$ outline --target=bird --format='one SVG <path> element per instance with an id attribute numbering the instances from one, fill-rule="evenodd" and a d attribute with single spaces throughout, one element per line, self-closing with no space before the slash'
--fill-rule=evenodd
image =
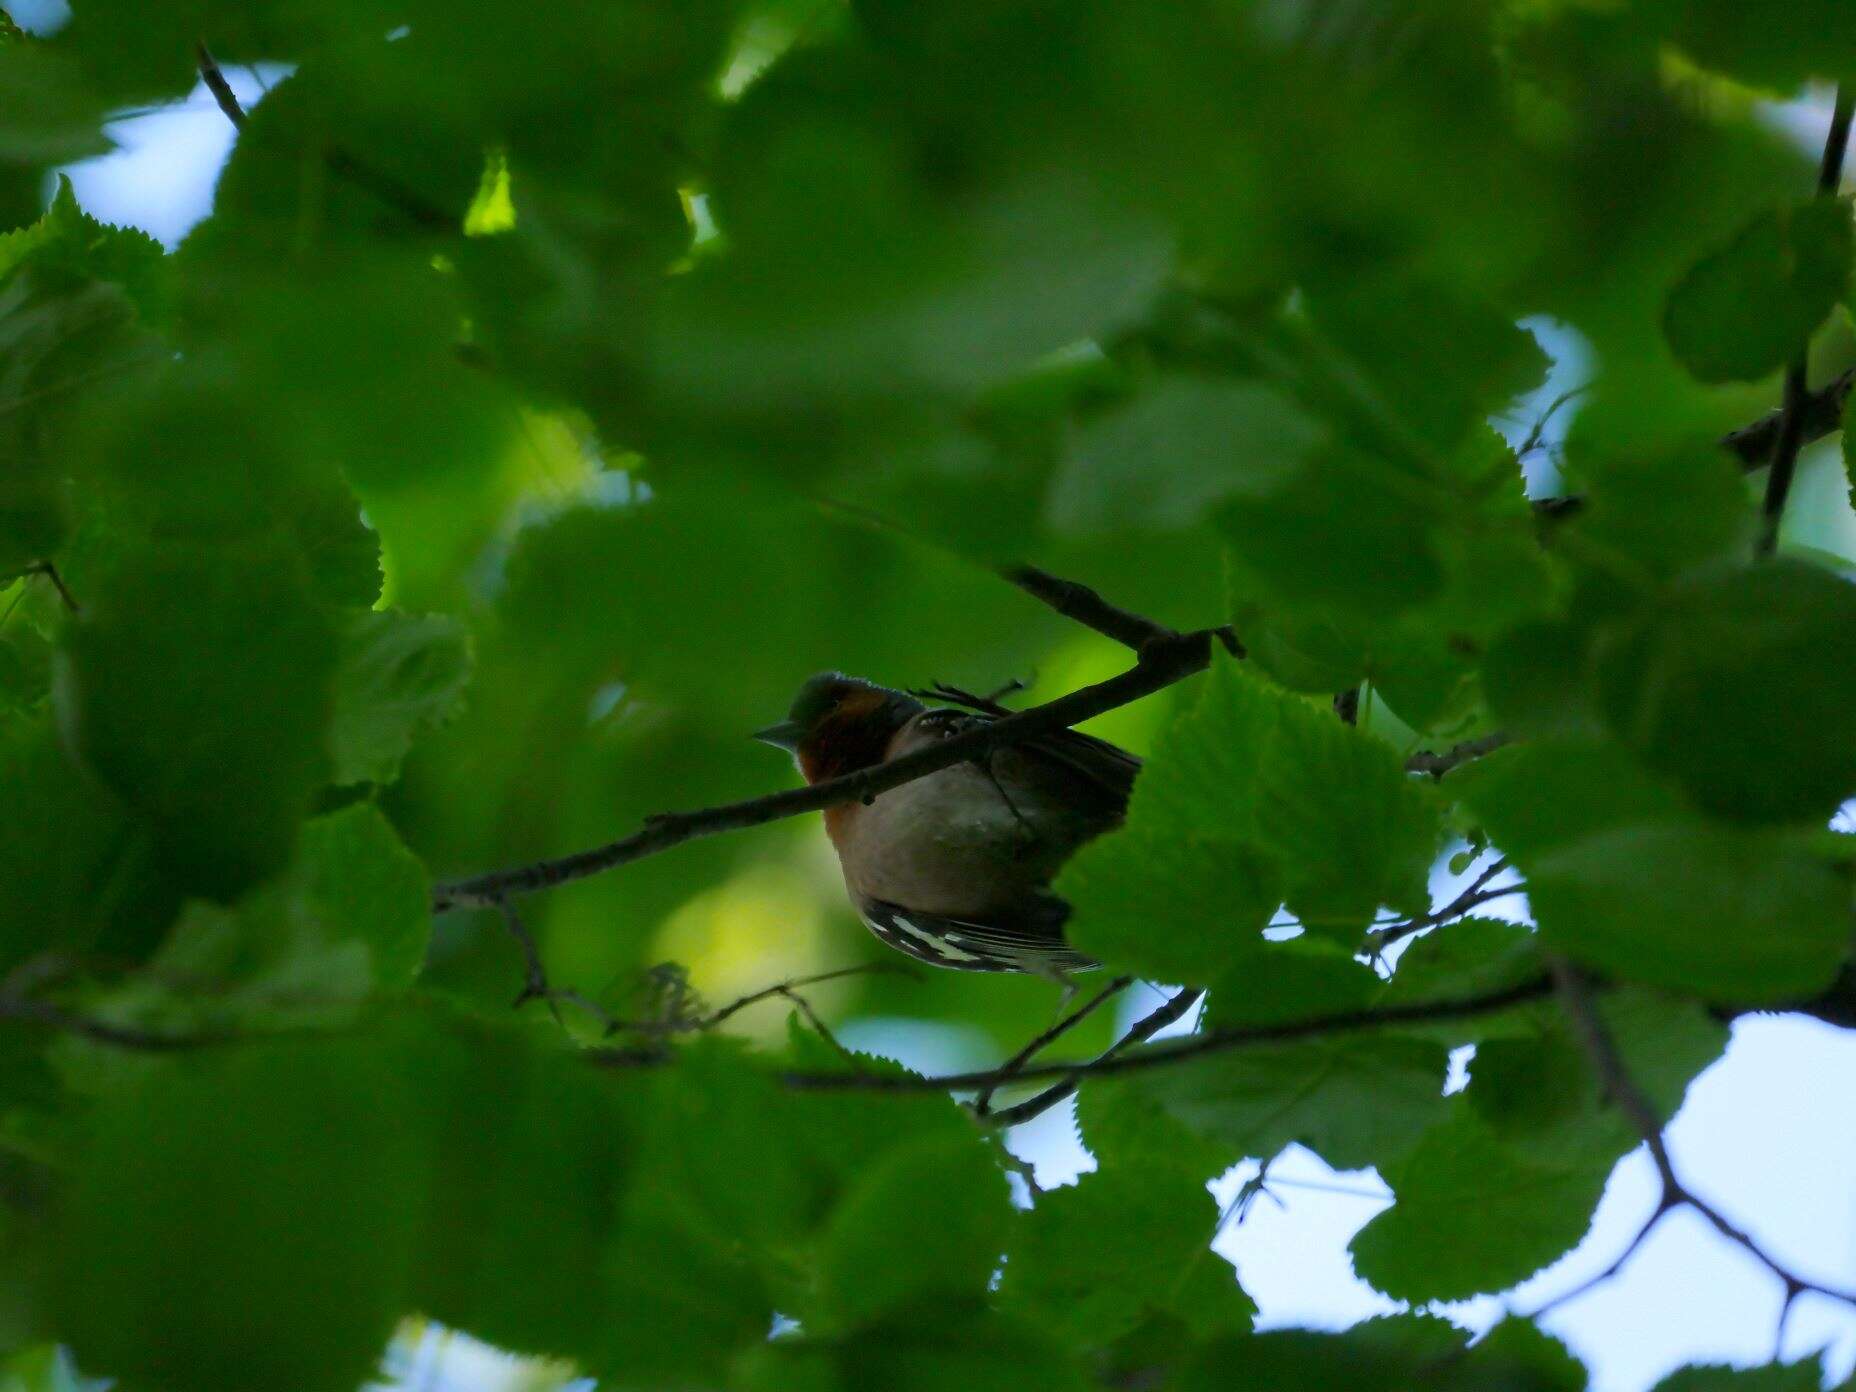
<path id="1" fill-rule="evenodd" d="M 921 962 L 955 970 L 1032 973 L 1074 991 L 1070 976 L 1100 965 L 1064 939 L 1071 907 L 1049 888 L 1057 871 L 1081 845 L 1121 824 L 1142 761 L 1107 741 L 1066 729 L 996 749 L 863 800 L 825 808 L 825 829 L 838 857 L 848 895 L 863 922 L 881 942 Z M 838 672 L 822 672 L 804 681 L 785 720 L 755 733 L 754 738 L 788 751 L 809 785 L 887 762 L 1011 714 L 995 700 L 939 684 L 920 692 L 899 691 Z M 957 704 L 929 705 L 921 696 Z"/>

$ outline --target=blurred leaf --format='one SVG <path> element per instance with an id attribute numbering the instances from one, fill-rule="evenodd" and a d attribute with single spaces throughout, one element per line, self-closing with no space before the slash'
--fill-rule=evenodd
<path id="1" fill-rule="evenodd" d="M 179 904 L 158 873 L 152 838 L 116 798 L 73 765 L 46 723 L 0 722 L 0 804 L 7 812 L 4 834 L 0 836 L 0 875 L 9 889 L 0 898 L 0 953 L 9 966 L 44 950 L 86 953 L 99 947 L 137 958 L 152 948 Z"/>
<path id="2" fill-rule="evenodd" d="M 1004 1177 L 977 1138 L 925 1140 L 902 1148 L 874 1164 L 851 1188 L 833 1216 L 823 1240 L 819 1273 L 820 1315 L 833 1326 L 843 1328 L 914 1309 L 937 1300 L 980 1299 L 1004 1246 L 1011 1212 Z"/>
<path id="3" fill-rule="evenodd" d="M 1337 1334 L 1282 1329 L 1249 1337 L 1227 1337 L 1208 1346 L 1179 1385 L 1183 1392 L 1210 1392 L 1213 1388 L 1244 1392 L 1269 1392 L 1290 1386 L 1310 1392 L 1397 1392 L 1417 1385 L 1443 1392 L 1577 1392 L 1588 1384 L 1585 1370 L 1558 1341 L 1530 1323 L 1509 1316 L 1467 1349 L 1464 1334 L 1439 1316 L 1394 1315 L 1367 1320 Z"/>
<path id="4" fill-rule="evenodd" d="M 1047 1193 L 1021 1219 L 1008 1253 L 1000 1295 L 1003 1306 L 1037 1320 L 1070 1343 L 1086 1347 L 1103 1345 L 1131 1329 L 1149 1309 L 1176 1315 L 1197 1336 L 1248 1326 L 1255 1311 L 1225 1259 L 1209 1250 L 1217 1213 L 1201 1182 L 1172 1171 L 1121 1170 L 1084 1176 L 1076 1185 Z"/>
<path id="5" fill-rule="evenodd" d="M 1049 1340 L 1022 1322 L 997 1315 L 976 1303 L 924 1304 L 847 1336 L 828 1338 L 785 1337 L 764 1341 L 742 1358 L 729 1385 L 744 1392 L 848 1392 L 877 1387 L 905 1392 L 1019 1392 L 1029 1369 L 1050 1392 L 1081 1392 L 1095 1384 L 1069 1350 Z"/>
<path id="6" fill-rule="evenodd" d="M 1680 1369 L 1657 1383 L 1652 1392 L 1813 1392 L 1821 1386 L 1823 1374 L 1820 1359 L 1802 1359 L 1789 1365 L 1773 1364 L 1742 1369 L 1721 1365 L 1692 1366 Z"/>
<path id="7" fill-rule="evenodd" d="M 1809 849 L 1797 834 L 1743 830 L 1677 822 L 1639 822 L 1597 832 L 1546 853 L 1529 868 L 1529 893 L 1546 941 L 1601 970 L 1628 979 L 1746 1005 L 1804 999 L 1828 986 L 1850 949 L 1849 890 Z"/>
<path id="8" fill-rule="evenodd" d="M 632 1149 L 610 1077 L 563 1050 L 481 1032 L 465 1044 L 439 1035 L 427 1042 L 418 1081 L 421 1106 L 436 1114 L 434 1166 L 421 1211 L 419 1255 L 410 1277 L 408 1306 L 512 1351 L 586 1357 L 603 1345 L 611 1300 L 604 1282 L 608 1264 L 623 1253 L 617 1218 Z"/>
<path id="9" fill-rule="evenodd" d="M 1097 533 L 1126 529 L 1164 531 L 1196 525 L 1212 506 L 1231 495 L 1266 491 L 1291 475 L 1320 436 L 1320 428 L 1288 400 L 1261 384 L 1180 377 L 1159 381 L 1132 402 L 1085 425 L 1070 458 L 1052 481 L 1049 508 L 1052 524 L 1058 532 Z"/>
<path id="10" fill-rule="evenodd" d="M 367 611 L 350 616 L 342 635 L 331 724 L 334 783 L 345 784 L 367 781 L 390 784 L 398 775 L 400 764 L 418 734 L 451 718 L 463 700 L 471 665 L 468 642 L 459 624 L 445 617 Z"/>
<path id="11" fill-rule="evenodd" d="M 60 1321 L 82 1367 L 140 1382 L 203 1389 L 244 1389 L 256 1384 L 346 1391 L 371 1374 L 397 1319 L 418 1221 L 419 1169 L 428 1103 L 409 1091 L 378 1040 L 252 1043 L 205 1057 L 162 1060 L 102 1106 L 67 1204 L 56 1272 Z"/>
<path id="12" fill-rule="evenodd" d="M 1599 658 L 1598 685 L 1606 716 L 1620 737 L 1639 751 L 1647 763 L 1679 782 L 1704 809 L 1738 821 L 1823 821 L 1856 789 L 1856 707 L 1848 698 L 1856 683 L 1856 585 L 1795 561 L 1699 579 L 1686 585 Z"/>
<path id="13" fill-rule="evenodd" d="M 127 558 L 64 636 L 58 690 L 59 715 L 81 758 L 153 832 L 166 867 L 193 892 L 227 899 L 284 865 L 312 792 L 326 777 L 325 741 L 336 652 L 326 619 L 311 598 L 302 565 L 292 551 L 271 541 L 204 545 L 176 542 L 146 549 Z"/>
<path id="14" fill-rule="evenodd" d="M 1751 219 L 1730 244 L 1696 264 L 1671 291 L 1662 324 L 1672 350 L 1694 376 L 1705 382 L 1754 380 L 1801 354 L 1809 337 L 1846 293 L 1850 281 L 1852 235 L 1850 206 L 1842 200 L 1826 198 L 1800 204 L 1782 204 Z"/>

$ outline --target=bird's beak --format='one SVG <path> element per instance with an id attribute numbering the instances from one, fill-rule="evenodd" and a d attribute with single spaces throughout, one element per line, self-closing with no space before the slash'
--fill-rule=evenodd
<path id="1" fill-rule="evenodd" d="M 805 734 L 804 727 L 791 719 L 769 726 L 752 734 L 752 739 L 795 753 Z"/>

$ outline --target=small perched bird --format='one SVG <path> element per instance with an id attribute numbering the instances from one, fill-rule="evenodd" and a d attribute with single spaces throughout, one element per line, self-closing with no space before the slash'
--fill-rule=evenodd
<path id="1" fill-rule="evenodd" d="M 1081 844 L 1121 823 L 1140 762 L 1135 756 L 1096 738 L 1064 729 L 936 772 L 861 802 L 825 809 L 825 827 L 838 855 L 849 894 L 863 921 L 882 942 L 924 962 L 960 970 L 1031 972 L 1070 987 L 1067 974 L 1099 965 L 1067 944 L 1062 932 L 1070 907 L 1047 887 L 1060 866 Z M 836 673 L 821 673 L 804 682 L 785 721 L 756 733 L 756 738 L 792 752 L 803 778 L 812 783 L 887 762 L 1010 713 L 991 700 L 942 686 L 922 694 L 968 707 L 929 706 L 913 695 Z"/>

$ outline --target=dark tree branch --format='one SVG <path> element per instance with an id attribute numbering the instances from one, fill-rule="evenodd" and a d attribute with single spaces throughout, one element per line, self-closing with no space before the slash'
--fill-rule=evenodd
<path id="1" fill-rule="evenodd" d="M 1005 1075 L 1001 1068 L 931 1076 L 913 1075 L 855 1076 L 846 1074 L 790 1071 L 780 1076 L 788 1086 L 802 1090 L 862 1090 L 909 1093 L 978 1089 L 1010 1082 L 1047 1078 L 1076 1079 L 1142 1071 L 1251 1045 L 1282 1043 L 1330 1035 L 1473 1017 L 1540 999 L 1552 993 L 1553 979 L 1543 975 L 1496 992 L 1460 999 L 1342 1012 L 1291 1022 L 1215 1030 L 1177 1041 L 1166 1041 L 1138 1053 L 1111 1052 L 1094 1060 L 1031 1065 Z M 1173 1009 L 1189 990 L 1173 997 L 1162 1010 Z M 1154 1031 L 1169 1022 L 1161 1019 Z"/>
<path id="2" fill-rule="evenodd" d="M 1406 760 L 1405 767 L 1408 772 L 1426 774 L 1438 780 L 1464 763 L 1470 762 L 1503 747 L 1512 742 L 1512 737 L 1503 732 L 1495 732 L 1478 738 L 1460 742 L 1442 753 L 1422 752 L 1413 755 Z"/>
<path id="3" fill-rule="evenodd" d="M 577 880 L 662 852 L 691 839 L 743 829 L 853 801 L 867 801 L 888 790 L 963 762 L 984 763 L 995 750 L 1048 735 L 1132 703 L 1198 673 L 1208 667 L 1213 638 L 1240 657 L 1243 647 L 1227 626 L 1181 634 L 1114 606 L 1089 587 L 1027 566 L 1002 572 L 1012 582 L 1066 616 L 1138 652 L 1136 665 L 1119 675 L 1026 710 L 1012 713 L 890 762 L 817 783 L 720 806 L 653 816 L 640 831 L 586 851 L 442 884 L 433 889 L 433 913 L 462 907 L 492 907 L 510 898 Z M 1503 736 L 1486 736 L 1443 753 L 1415 755 L 1406 768 L 1436 776 L 1505 742 Z"/>
<path id="4" fill-rule="evenodd" d="M 204 41 L 198 41 L 195 48 L 197 68 L 203 80 L 221 111 L 235 128 L 242 131 L 246 127 L 248 116 Z"/>
<path id="5" fill-rule="evenodd" d="M 1132 984 L 1134 977 L 1124 975 L 1115 978 L 1088 1000 L 1032 1039 L 1000 1067 L 1000 1072 L 1012 1073 L 1026 1065 L 1032 1058 Z M 975 1113 L 983 1119 L 991 1113 L 991 1102 L 996 1086 L 983 1089 L 972 1105 Z"/>
<path id="6" fill-rule="evenodd" d="M 338 146 L 324 151 L 324 158 L 331 171 L 395 209 L 416 225 L 431 231 L 450 233 L 461 230 L 461 218 L 433 204 L 389 176 L 357 159 Z M 218 106 L 236 130 L 243 131 L 250 119 L 204 41 L 199 41 L 195 49 L 197 68 Z"/>
<path id="7" fill-rule="evenodd" d="M 1150 1039 L 1153 1035 L 1182 1018 L 1205 994 L 1199 988 L 1186 988 L 1177 992 L 1160 1006 L 1138 1022 L 1119 1040 L 1090 1064 L 1073 1068 L 1060 1081 L 1029 1099 L 991 1114 L 989 1120 L 1000 1126 L 1012 1126 L 1029 1120 L 1056 1105 L 1075 1093 L 1084 1074 L 1101 1069 L 1124 1054 L 1125 1050 Z M 1027 1076 L 1022 1069 L 1018 1076 Z"/>
<path id="8" fill-rule="evenodd" d="M 1841 429 L 1844 409 L 1856 380 L 1856 369 L 1849 369 L 1817 392 L 1808 393 L 1795 414 L 1801 433 L 1801 447 Z M 1785 418 L 1783 409 L 1770 412 L 1766 416 L 1723 437 L 1720 443 L 1749 470 L 1760 468 L 1772 460 Z"/>
<path id="9" fill-rule="evenodd" d="M 1663 1131 L 1664 1123 L 1646 1094 L 1636 1085 L 1597 1008 L 1590 984 L 1578 968 L 1559 957 L 1550 959 L 1553 986 L 1605 1090 L 1642 1137 L 1660 1179 L 1658 1204 L 1617 1258 L 1601 1272 L 1530 1313 L 1530 1319 L 1581 1295 L 1615 1275 L 1641 1247 L 1666 1214 L 1681 1206 L 1694 1210 L 1725 1239 L 1749 1253 L 1779 1280 L 1783 1289 L 1780 1328 L 1797 1296 L 1810 1291 L 1856 1307 L 1856 1290 L 1835 1287 L 1798 1276 L 1710 1203 L 1696 1196 L 1679 1178 L 1669 1155 Z"/>
<path id="10" fill-rule="evenodd" d="M 919 973 L 902 963 L 875 961 L 789 979 L 744 995 L 704 1017 L 698 1024 L 698 1028 L 708 1029 L 721 1023 L 747 1007 L 775 997 L 792 998 L 792 993 L 800 988 L 858 975 L 893 974 L 919 981 Z"/>
<path id="11" fill-rule="evenodd" d="M 587 851 L 438 886 L 432 895 L 434 913 L 464 906 L 492 906 L 504 899 L 576 880 L 658 853 L 694 838 L 751 827 L 844 803 L 863 800 L 956 764 L 985 759 L 995 749 L 1041 737 L 1124 706 L 1202 671 L 1210 661 L 1210 633 L 1174 634 L 1165 631 L 1144 642 L 1136 665 L 1115 677 L 1083 688 L 1045 704 L 972 729 L 889 762 L 829 780 L 721 806 L 653 817 L 635 834 Z"/>
<path id="12" fill-rule="evenodd" d="M 1770 556 L 1776 548 L 1779 529 L 1805 433 L 1805 418 L 1810 397 L 1808 381 L 1808 342 L 1788 367 L 1785 378 L 1784 397 L 1762 509 L 1762 527 L 1756 552 L 1762 556 Z M 1839 85 L 1816 188 L 1819 198 L 1834 195 L 1840 180 L 1849 140 L 1853 108 L 1851 95 Z"/>
<path id="13" fill-rule="evenodd" d="M 1369 948 L 1375 952 L 1381 952 L 1404 938 L 1422 930 L 1451 920 L 1488 901 L 1526 892 L 1524 884 L 1488 889 L 1489 881 L 1510 867 L 1505 859 L 1498 859 L 1488 867 L 1452 901 L 1442 908 L 1399 923 L 1395 923 L 1369 934 Z"/>

